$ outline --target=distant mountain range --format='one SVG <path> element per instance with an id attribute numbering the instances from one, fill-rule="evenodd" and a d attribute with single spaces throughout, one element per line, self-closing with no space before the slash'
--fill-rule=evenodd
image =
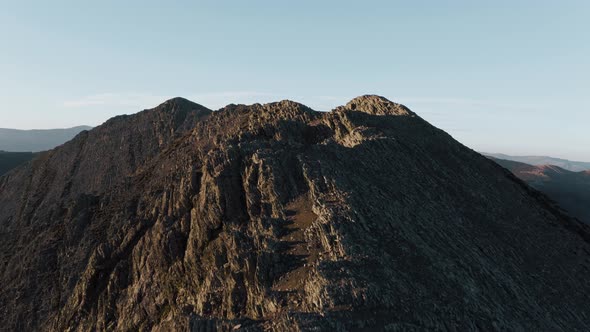
<path id="1" fill-rule="evenodd" d="M 544 193 L 556 202 L 573 216 L 585 222 L 590 224 L 590 170 L 575 172 L 570 171 L 554 165 L 543 165 L 537 166 L 509 160 L 505 160 L 491 157 L 491 159 L 509 170 L 520 179 L 526 182 L 531 186 Z"/>
<path id="2" fill-rule="evenodd" d="M 498 153 L 487 153 L 483 152 L 481 154 L 499 159 L 514 161 L 523 163 L 535 166 L 550 165 L 558 166 L 563 169 L 575 172 L 590 170 L 590 162 L 586 162 L 574 161 L 546 156 L 514 156 Z"/>
<path id="3" fill-rule="evenodd" d="M 61 129 L 35 130 L 24 130 L 0 128 L 0 150 L 11 152 L 37 152 L 51 149 L 70 140 L 82 131 L 91 129 L 93 127 L 85 126 L 78 126 L 73 128 Z"/>

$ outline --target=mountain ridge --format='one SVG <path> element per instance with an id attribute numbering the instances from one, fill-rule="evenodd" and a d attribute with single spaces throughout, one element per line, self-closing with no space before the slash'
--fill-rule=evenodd
<path id="1" fill-rule="evenodd" d="M 590 162 L 577 161 L 573 161 L 565 159 L 552 157 L 548 156 L 513 156 L 500 153 L 492 153 L 482 152 L 483 155 L 490 156 L 498 159 L 515 161 L 535 166 L 552 165 L 560 167 L 567 170 L 577 172 L 581 171 L 590 170 Z"/>
<path id="2" fill-rule="evenodd" d="M 92 126 L 84 125 L 78 125 L 78 126 L 59 128 L 39 129 L 24 129 L 8 128 L 0 127 L 0 130 L 4 130 L 16 132 L 39 132 L 50 131 L 69 130 L 74 129 L 85 130 L 89 130 L 93 128 Z"/>

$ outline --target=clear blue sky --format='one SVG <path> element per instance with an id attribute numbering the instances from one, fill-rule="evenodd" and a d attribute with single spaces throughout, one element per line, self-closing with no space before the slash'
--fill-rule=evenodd
<path id="1" fill-rule="evenodd" d="M 97 125 L 115 114 L 130 113 L 155 106 L 168 97 L 183 96 L 215 109 L 229 103 L 267 102 L 286 98 L 300 101 L 318 110 L 328 110 L 360 94 L 375 93 L 405 104 L 427 120 L 450 133 L 461 142 L 477 150 L 513 154 L 540 154 L 590 161 L 590 1 L 236 1 L 2 1 L 0 5 L 0 127 L 25 128 L 67 127 L 82 124 Z"/>

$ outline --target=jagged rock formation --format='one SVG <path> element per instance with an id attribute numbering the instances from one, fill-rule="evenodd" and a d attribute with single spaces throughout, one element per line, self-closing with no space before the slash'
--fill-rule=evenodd
<path id="1" fill-rule="evenodd" d="M 490 157 L 493 160 L 510 171 L 519 178 L 534 188 L 542 192 L 559 204 L 564 209 L 573 216 L 590 225 L 590 171 L 573 172 L 554 165 L 543 165 L 537 166 L 529 165 L 524 163 Z"/>
<path id="2" fill-rule="evenodd" d="M 179 97 L 138 115 L 114 119 L 34 161 L 0 179 L 1 325 L 10 330 L 250 330 L 587 330 L 590 326 L 590 281 L 590 229 L 565 215 L 547 199 L 495 163 L 465 147 L 402 106 L 376 96 L 362 96 L 328 113 L 316 112 L 291 100 L 263 105 L 230 105 L 214 113 Z"/>

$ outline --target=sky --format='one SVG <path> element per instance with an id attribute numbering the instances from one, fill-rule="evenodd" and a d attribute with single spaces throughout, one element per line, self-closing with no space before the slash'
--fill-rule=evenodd
<path id="1" fill-rule="evenodd" d="M 378 94 L 407 106 L 425 119 L 475 150 L 520 155 L 546 155 L 590 162 L 590 1 L 451 1 L 306 1 L 149 1 L 59 1 L 0 1 L 0 127 L 24 129 L 64 128 L 80 125 L 98 125 L 114 115 L 132 113 L 156 106 L 168 98 L 181 96 L 213 109 L 218 109 L 229 103 L 269 102 L 284 99 L 297 100 L 319 111 L 328 111 L 361 94 Z"/>

